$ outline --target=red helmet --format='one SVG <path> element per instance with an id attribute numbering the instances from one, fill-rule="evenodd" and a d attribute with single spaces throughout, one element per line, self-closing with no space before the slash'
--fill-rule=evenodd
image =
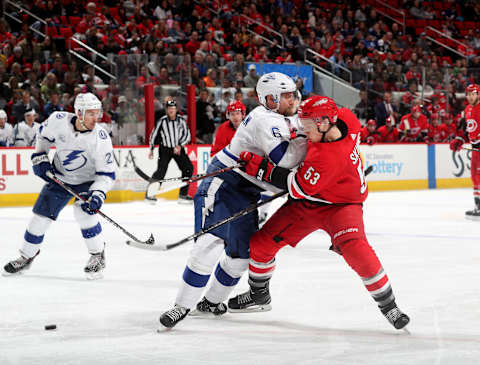
<path id="1" fill-rule="evenodd" d="M 321 122 L 323 118 L 328 117 L 330 123 L 335 124 L 337 119 L 338 113 L 338 109 L 336 104 L 331 98 L 322 96 L 312 96 L 301 103 L 298 110 L 298 115 L 300 119 L 311 119 L 315 121 L 317 125 Z"/>
<path id="2" fill-rule="evenodd" d="M 420 106 L 416 105 L 417 106 L 413 106 L 411 112 L 412 114 L 416 112 L 420 112 L 421 114 L 421 110 L 422 111 Z"/>
<path id="3" fill-rule="evenodd" d="M 376 127 L 377 124 L 375 120 L 373 119 L 371 119 L 367 121 L 366 125 L 368 126 L 372 126 Z"/>
<path id="4" fill-rule="evenodd" d="M 386 118 L 385 123 L 386 125 L 391 126 L 395 125 L 395 121 L 394 117 L 390 115 Z"/>
<path id="5" fill-rule="evenodd" d="M 477 84 L 471 84 L 467 86 L 465 92 L 466 93 L 477 92 L 475 93 L 480 94 L 480 86 Z"/>
<path id="6" fill-rule="evenodd" d="M 246 111 L 246 107 L 245 106 L 241 101 L 238 100 L 230 102 L 226 109 L 226 115 L 228 119 L 229 117 L 229 113 L 235 111 L 240 111 L 242 112 L 242 116 L 245 116 Z"/>

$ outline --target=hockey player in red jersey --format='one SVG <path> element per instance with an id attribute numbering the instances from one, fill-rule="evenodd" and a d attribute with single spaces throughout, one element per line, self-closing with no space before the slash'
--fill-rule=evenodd
<path id="1" fill-rule="evenodd" d="M 360 133 L 361 138 L 361 142 L 364 143 L 371 145 L 375 144 L 375 143 L 379 142 L 380 136 L 380 135 L 376 128 L 377 125 L 375 120 L 373 119 L 369 119 L 371 120 L 368 120 L 365 127 L 361 128 Z"/>
<path id="2" fill-rule="evenodd" d="M 421 107 L 417 105 L 417 106 L 412 107 L 411 113 L 408 114 L 402 117 L 399 127 L 399 130 L 402 134 L 400 141 L 403 142 L 422 142 L 426 136 L 428 132 L 428 122 L 425 115 L 421 111 Z"/>
<path id="3" fill-rule="evenodd" d="M 379 142 L 384 143 L 394 143 L 399 141 L 399 131 L 395 124 L 395 120 L 393 116 L 390 116 L 386 118 L 386 120 L 385 125 L 382 126 L 378 128 L 378 132 L 380 136 Z"/>
<path id="4" fill-rule="evenodd" d="M 275 268 L 275 257 L 277 252 L 286 245 L 294 247 L 306 236 L 320 228 L 330 235 L 332 245 L 331 249 L 341 255 L 347 263 L 361 278 L 365 286 L 380 308 L 381 312 L 395 328 L 400 329 L 408 324 L 410 318 L 398 308 L 387 276 L 378 258 L 367 240 L 364 229 L 362 204 L 367 196 L 368 190 L 359 149 L 360 139 L 360 123 L 353 113 L 344 107 L 338 110 L 334 101 L 328 97 L 314 96 L 302 102 L 298 112 L 309 142 L 305 160 L 295 171 L 275 166 L 266 159 L 248 152 L 241 153 L 241 157 L 245 162 L 245 170 L 249 174 L 289 192 L 289 199 L 265 224 L 250 240 L 249 278 L 250 290 L 229 300 L 229 311 L 234 312 L 250 312 L 270 309 L 269 282 Z"/>
<path id="5" fill-rule="evenodd" d="M 229 144 L 234 135 L 236 130 L 242 121 L 245 116 L 246 108 L 244 104 L 240 101 L 233 101 L 229 103 L 226 109 L 226 116 L 228 120 L 223 123 L 218 127 L 213 144 L 211 150 L 211 156 L 215 155 L 219 151 L 221 150 Z"/>
<path id="6" fill-rule="evenodd" d="M 473 184 L 473 192 L 475 205 L 475 209 L 465 212 L 467 219 L 480 220 L 480 152 L 478 151 L 480 148 L 480 102 L 479 98 L 480 90 L 480 86 L 476 84 L 471 84 L 466 89 L 466 98 L 469 104 L 465 109 L 466 133 L 465 139 L 459 135 L 450 142 L 450 148 L 454 151 L 459 151 L 464 143 L 471 142 L 472 147 L 477 150 L 472 151 L 471 168 L 471 176 Z"/>
<path id="7" fill-rule="evenodd" d="M 425 141 L 428 143 L 433 143 L 446 142 L 448 137 L 448 128 L 444 123 L 443 125 L 442 119 L 438 113 L 433 113 L 431 116 L 431 122 L 428 127 L 428 133 L 427 137 Z"/>

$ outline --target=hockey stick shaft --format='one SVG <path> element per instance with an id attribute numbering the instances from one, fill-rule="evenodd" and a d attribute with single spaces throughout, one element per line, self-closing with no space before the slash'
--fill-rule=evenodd
<path id="1" fill-rule="evenodd" d="M 278 198 L 287 194 L 287 191 L 282 191 L 260 202 L 253 204 L 246 208 L 210 226 L 171 244 L 163 245 L 160 244 L 156 245 L 148 245 L 140 244 L 133 242 L 127 241 L 127 244 L 135 247 L 144 249 L 153 250 L 159 250 L 163 251 L 171 249 L 186 243 L 199 237 L 221 226 L 239 218 L 248 214 L 254 211 L 259 207 L 269 203 L 274 200 Z"/>
<path id="2" fill-rule="evenodd" d="M 480 149 L 475 148 L 467 146 L 462 146 L 462 149 L 464 149 L 468 151 L 480 152 Z"/>
<path id="3" fill-rule="evenodd" d="M 145 241 L 141 241 L 112 219 L 101 211 L 99 210 L 94 211 L 101 216 L 106 220 L 119 229 L 130 238 L 139 243 L 152 245 L 154 243 L 154 239 L 153 234 Z M 87 200 L 83 197 L 78 194 L 71 188 L 59 179 L 53 174 L 51 172 L 47 172 L 47 176 L 76 198 L 82 201 L 86 202 Z"/>

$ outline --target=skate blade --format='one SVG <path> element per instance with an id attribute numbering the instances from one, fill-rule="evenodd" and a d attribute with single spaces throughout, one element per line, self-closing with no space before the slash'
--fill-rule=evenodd
<path id="1" fill-rule="evenodd" d="M 271 304 L 265 304 L 263 305 L 254 305 L 247 308 L 241 309 L 234 309 L 228 308 L 228 312 L 233 313 L 248 313 L 261 312 L 270 311 L 272 308 Z"/>
<path id="2" fill-rule="evenodd" d="M 6 277 L 19 276 L 23 274 L 23 271 L 21 271 L 14 273 L 10 273 L 4 270 L 2 272 L 2 276 Z"/>
<path id="3" fill-rule="evenodd" d="M 480 221 L 480 216 L 475 216 L 465 215 L 465 217 L 467 220 L 476 221 Z"/>
<path id="4" fill-rule="evenodd" d="M 87 281 L 88 280 L 96 280 L 103 279 L 103 273 L 101 272 L 95 272 L 91 273 L 85 273 Z"/>
<path id="5" fill-rule="evenodd" d="M 186 201 L 178 200 L 178 204 L 183 205 L 192 205 L 193 203 L 193 201 Z"/>
<path id="6" fill-rule="evenodd" d="M 201 318 L 217 318 L 222 316 L 226 313 L 218 314 L 217 315 L 211 312 L 207 312 L 199 311 L 196 309 L 189 312 L 188 316 L 196 317 Z"/>

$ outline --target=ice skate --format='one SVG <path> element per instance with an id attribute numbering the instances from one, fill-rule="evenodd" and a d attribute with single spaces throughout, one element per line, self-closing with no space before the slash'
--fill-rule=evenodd
<path id="1" fill-rule="evenodd" d="M 190 309 L 181 306 L 175 305 L 173 308 L 165 312 L 160 316 L 159 320 L 163 327 L 158 330 L 160 331 L 166 328 L 169 329 L 174 327 L 175 325 L 186 317 L 190 310 Z"/>
<path id="2" fill-rule="evenodd" d="M 193 204 L 193 198 L 187 195 L 180 195 L 178 199 L 178 203 L 181 204 L 190 205 L 188 204 Z"/>
<path id="3" fill-rule="evenodd" d="M 465 212 L 465 218 L 471 220 L 480 221 L 480 209 L 475 208 L 475 209 L 468 211 Z"/>
<path id="4" fill-rule="evenodd" d="M 31 258 L 27 258 L 23 256 L 15 260 L 11 261 L 4 266 L 4 270 L 3 275 L 5 276 L 22 274 L 22 273 L 30 268 L 31 264 L 40 251 L 39 250 L 35 256 Z"/>
<path id="5" fill-rule="evenodd" d="M 91 255 L 84 269 L 84 271 L 88 280 L 95 280 L 103 278 L 103 270 L 105 267 L 105 259 L 104 250 L 100 253 L 92 254 Z"/>
<path id="6" fill-rule="evenodd" d="M 265 311 L 270 311 L 272 307 L 271 306 L 271 299 L 268 286 L 260 288 L 252 288 L 248 291 L 235 297 L 230 299 L 228 303 L 228 311 L 234 313 L 245 313 Z"/>
<path id="7" fill-rule="evenodd" d="M 395 303 L 394 301 L 393 303 L 386 308 L 382 309 L 381 308 L 382 313 L 391 324 L 397 329 L 404 329 L 405 326 L 409 323 L 410 319 L 407 315 L 400 310 Z"/>
<path id="8" fill-rule="evenodd" d="M 227 307 L 224 303 L 220 303 L 216 304 L 209 301 L 204 297 L 197 305 L 195 309 L 188 314 L 191 316 L 208 317 L 224 315 L 227 311 Z"/>

